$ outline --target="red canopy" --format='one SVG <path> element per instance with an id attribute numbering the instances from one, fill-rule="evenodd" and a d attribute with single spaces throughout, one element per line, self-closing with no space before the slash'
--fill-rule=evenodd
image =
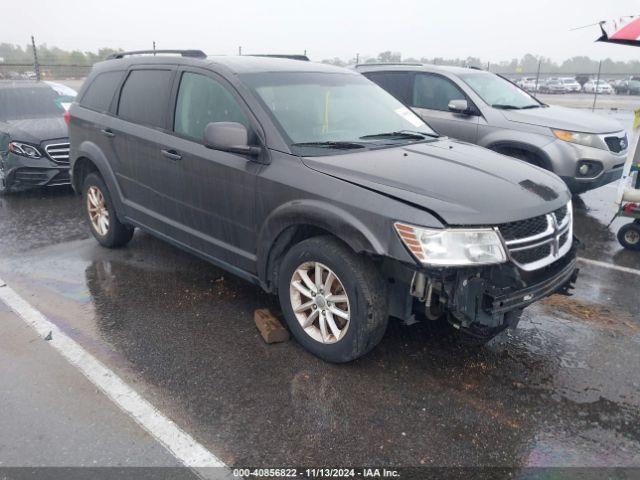
<path id="1" fill-rule="evenodd" d="M 602 35 L 597 41 L 616 43 L 635 46 L 640 46 L 640 17 L 627 17 L 617 20 L 605 22 L 600 22 L 600 27 L 602 31 Z"/>

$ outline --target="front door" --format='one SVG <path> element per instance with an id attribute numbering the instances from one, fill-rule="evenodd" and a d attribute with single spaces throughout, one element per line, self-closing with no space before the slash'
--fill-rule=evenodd
<path id="1" fill-rule="evenodd" d="M 175 207 L 181 227 L 191 236 L 190 245 L 218 259 L 247 271 L 255 272 L 255 253 L 256 233 L 254 204 L 256 175 L 263 166 L 244 155 L 211 149 L 204 146 L 203 138 L 206 125 L 211 122 L 235 122 L 243 124 L 250 132 L 255 131 L 255 125 L 242 101 L 225 80 L 209 72 L 185 70 L 179 73 L 178 86 L 175 96 L 175 110 L 172 117 L 173 136 L 171 142 L 172 151 L 181 157 L 176 161 L 181 170 L 178 178 L 173 179 L 176 185 Z"/>
<path id="2" fill-rule="evenodd" d="M 413 95 L 411 106 L 423 119 L 429 125 L 440 134 L 472 143 L 477 142 L 479 116 L 474 114 L 462 114 L 449 111 L 448 105 L 451 100 L 467 100 L 471 106 L 471 101 L 454 82 L 441 75 L 428 73 L 417 73 L 414 80 Z"/>

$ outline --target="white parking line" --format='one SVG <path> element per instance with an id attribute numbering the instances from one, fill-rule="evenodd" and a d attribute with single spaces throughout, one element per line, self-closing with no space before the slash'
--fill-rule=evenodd
<path id="1" fill-rule="evenodd" d="M 620 266 L 605 262 L 590 259 L 582 257 L 578 257 L 578 260 L 584 263 L 596 266 L 614 270 L 632 274 L 640 276 L 640 270 L 627 267 Z"/>
<path id="2" fill-rule="evenodd" d="M 224 467 L 223 477 L 229 473 L 224 463 L 132 389 L 119 377 L 46 318 L 43 314 L 33 307 L 0 279 L 0 299 L 29 325 L 35 329 L 40 336 L 50 338 L 48 343 L 64 356 L 70 363 L 81 371 L 85 377 L 100 389 L 112 401 L 150 434 L 186 467 L 197 469 L 209 467 Z"/>

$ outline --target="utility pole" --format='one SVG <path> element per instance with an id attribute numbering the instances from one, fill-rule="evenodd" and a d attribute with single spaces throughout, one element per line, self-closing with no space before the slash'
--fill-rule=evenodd
<path id="1" fill-rule="evenodd" d="M 594 111 L 595 110 L 598 92 L 597 91 L 599 84 L 601 72 L 602 61 L 600 61 L 599 64 L 597 76 L 596 81 L 594 88 L 594 98 L 593 102 L 592 111 Z"/>
<path id="2" fill-rule="evenodd" d="M 538 62 L 537 72 L 536 76 L 536 80 L 535 84 L 534 93 L 536 96 L 538 93 L 538 88 L 539 82 L 540 72 L 542 60 L 541 57 Z"/>
<path id="3" fill-rule="evenodd" d="M 155 57 L 156 53 L 156 43 L 157 42 L 153 41 L 153 54 Z"/>
<path id="4" fill-rule="evenodd" d="M 238 55 L 241 56 L 242 54 L 242 46 L 239 46 L 238 49 Z"/>
<path id="5" fill-rule="evenodd" d="M 356 53 L 356 65 L 360 64 L 359 63 L 359 53 Z"/>
<path id="6" fill-rule="evenodd" d="M 36 80 L 39 81 L 41 80 L 40 67 L 37 55 L 37 51 L 34 37 L 32 34 L 31 38 L 32 46 L 34 61 L 34 69 L 36 76 Z"/>

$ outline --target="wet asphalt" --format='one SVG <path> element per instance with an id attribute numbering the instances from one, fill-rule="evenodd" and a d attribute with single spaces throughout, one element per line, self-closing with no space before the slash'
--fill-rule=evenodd
<path id="1" fill-rule="evenodd" d="M 605 466 L 640 467 L 640 276 L 583 263 L 574 297 L 552 297 L 527 309 L 517 331 L 509 331 L 483 348 L 464 347 L 449 333 L 428 323 L 405 326 L 392 322 L 381 344 L 370 354 L 348 365 L 328 365 L 307 353 L 294 341 L 266 346 L 255 327 L 252 314 L 256 308 L 278 309 L 276 300 L 249 284 L 138 230 L 129 246 L 118 250 L 101 249 L 87 231 L 79 198 L 64 187 L 0 197 L 0 278 L 228 465 L 270 467 L 297 466 Z M 609 186 L 574 198 L 576 235 L 585 243 L 579 256 L 640 270 L 640 255 L 620 248 L 614 234 L 625 221 L 617 220 L 609 227 L 616 188 Z M 65 443 L 74 437 L 53 422 L 13 424 L 9 431 L 0 427 L 0 460 L 14 436 L 44 435 L 50 442 Z M 13 464 L 46 465 L 51 459 L 30 456 L 28 449 L 12 457 Z M 3 351 L 8 363 L 28 354 L 32 344 L 16 342 L 14 356 Z M 26 380 L 11 385 L 41 398 L 36 387 Z M 70 455 L 56 464 L 76 465 L 84 463 Z M 152 460 L 159 465 L 165 460 L 149 445 Z M 116 464 L 105 455 L 97 460 L 99 465 Z M 14 328 L 2 320 L 0 330 Z"/>

